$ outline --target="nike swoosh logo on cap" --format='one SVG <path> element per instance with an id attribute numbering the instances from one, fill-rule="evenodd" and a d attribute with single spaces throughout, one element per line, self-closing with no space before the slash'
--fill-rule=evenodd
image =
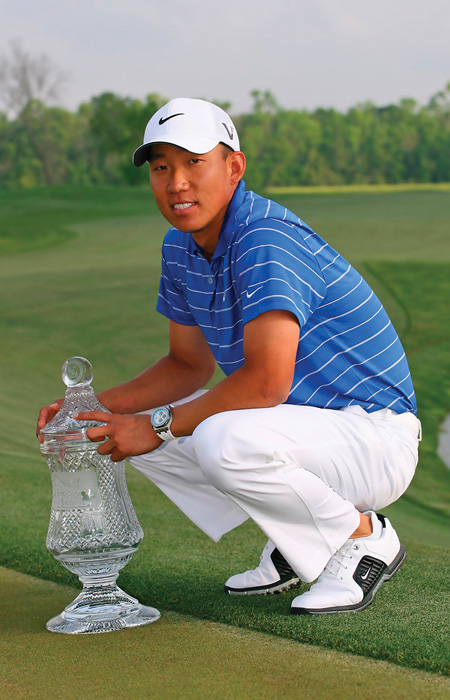
<path id="1" fill-rule="evenodd" d="M 169 120 L 175 117 L 180 116 L 185 114 L 183 113 L 178 113 L 169 116 L 165 118 L 160 118 L 158 123 L 160 124 L 158 125 L 162 125 Z"/>

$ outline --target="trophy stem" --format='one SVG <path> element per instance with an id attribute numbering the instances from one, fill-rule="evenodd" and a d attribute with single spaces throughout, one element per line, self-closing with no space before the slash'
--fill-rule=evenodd
<path id="1" fill-rule="evenodd" d="M 117 586 L 116 581 L 118 573 L 100 576 L 78 576 L 83 585 L 83 589 L 73 602 L 68 605 L 61 614 L 48 621 L 46 628 L 51 632 L 71 634 L 102 633 L 149 624 L 160 618 L 160 612 L 154 608 L 142 605 L 134 598 L 126 593 Z"/>

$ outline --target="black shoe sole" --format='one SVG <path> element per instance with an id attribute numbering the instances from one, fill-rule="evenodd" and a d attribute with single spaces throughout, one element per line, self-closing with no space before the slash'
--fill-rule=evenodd
<path id="1" fill-rule="evenodd" d="M 225 585 L 224 588 L 225 593 L 232 595 L 264 595 L 277 594 L 300 586 L 302 581 L 298 578 L 294 578 L 283 582 L 279 581 L 279 582 L 268 586 L 256 587 L 244 589 L 238 589 L 229 587 Z"/>
<path id="2" fill-rule="evenodd" d="M 374 596 L 381 584 L 390 579 L 400 568 L 404 562 L 406 557 L 406 553 L 404 548 L 401 544 L 398 554 L 390 566 L 385 568 L 379 578 L 358 604 L 347 606 L 335 607 L 319 609 L 297 608 L 291 608 L 291 614 L 300 615 L 309 615 L 332 614 L 350 612 L 357 612 L 366 608 L 373 602 Z"/>

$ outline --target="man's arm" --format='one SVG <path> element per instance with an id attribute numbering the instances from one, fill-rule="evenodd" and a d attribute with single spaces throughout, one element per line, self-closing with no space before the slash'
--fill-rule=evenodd
<path id="1" fill-rule="evenodd" d="M 171 321 L 169 353 L 132 380 L 104 391 L 97 395 L 100 402 L 114 414 L 130 414 L 169 403 L 188 396 L 206 384 L 214 373 L 216 362 L 200 329 L 196 326 L 181 325 Z M 42 441 L 40 430 L 56 415 L 64 400 L 60 399 L 42 408 L 39 414 L 37 425 L 37 436 Z"/>
<path id="2" fill-rule="evenodd" d="M 244 329 L 244 365 L 199 398 L 176 407 L 171 430 L 175 436 L 190 435 L 201 422 L 210 416 L 224 411 L 249 408 L 260 408 L 278 405 L 287 399 L 292 384 L 300 331 L 298 321 L 291 312 L 274 310 L 261 315 L 247 324 Z M 162 441 L 153 431 L 148 416 L 109 415 L 97 412 L 79 414 L 79 418 L 106 421 L 107 425 L 88 429 L 88 438 L 99 441 L 110 438 L 97 448 L 100 454 L 110 454 L 114 461 L 119 461 L 125 457 L 151 451 L 160 445 Z M 187 351 L 180 348 L 181 356 L 186 351 L 191 358 L 192 348 Z"/>
<path id="3" fill-rule="evenodd" d="M 206 384 L 214 373 L 216 362 L 199 327 L 183 325 L 170 321 L 169 353 L 132 380 L 97 394 L 99 401 L 113 413 L 127 414 L 142 411 L 179 400 L 188 396 Z"/>
<path id="4" fill-rule="evenodd" d="M 175 436 L 188 435 L 207 417 L 224 411 L 251 408 L 258 408 L 274 406 L 283 403 L 287 400 L 292 384 L 300 330 L 296 317 L 288 311 L 276 310 L 264 313 L 244 326 L 244 365 L 199 398 L 175 408 L 171 430 Z"/>

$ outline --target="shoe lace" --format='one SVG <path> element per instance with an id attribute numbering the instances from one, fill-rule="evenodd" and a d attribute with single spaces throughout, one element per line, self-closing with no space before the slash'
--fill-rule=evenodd
<path id="1" fill-rule="evenodd" d="M 359 545 L 350 539 L 331 557 L 323 573 L 329 576 L 336 577 L 341 581 L 344 577 L 341 575 L 342 569 L 347 569 L 348 560 L 353 559 L 353 552 L 359 550 Z"/>

